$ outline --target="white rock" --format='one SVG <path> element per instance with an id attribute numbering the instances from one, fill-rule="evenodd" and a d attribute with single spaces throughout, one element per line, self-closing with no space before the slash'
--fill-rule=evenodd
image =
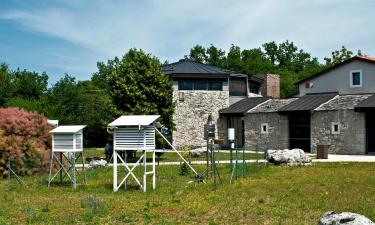
<path id="1" fill-rule="evenodd" d="M 375 225 L 371 220 L 362 215 L 354 213 L 348 212 L 337 213 L 335 212 L 330 211 L 325 213 L 321 216 L 319 223 L 317 224 L 320 225 L 341 225 L 339 224 L 348 225 Z"/>
<path id="2" fill-rule="evenodd" d="M 90 162 L 88 167 L 91 168 L 95 168 L 106 167 L 107 165 L 107 161 L 103 159 L 99 159 L 101 160 L 93 160 Z"/>
<path id="3" fill-rule="evenodd" d="M 299 165 L 304 164 L 311 163 L 311 159 L 306 155 L 302 149 L 293 149 L 291 150 L 285 149 L 283 150 L 268 150 L 268 153 L 267 158 L 269 162 L 276 164 Z"/>

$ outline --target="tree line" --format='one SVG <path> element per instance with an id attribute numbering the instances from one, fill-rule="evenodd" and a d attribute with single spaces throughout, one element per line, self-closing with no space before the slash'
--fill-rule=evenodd
<path id="1" fill-rule="evenodd" d="M 49 88 L 48 83 L 48 73 L 40 73 L 17 69 L 12 71 L 6 63 L 0 64 L 0 107 L 17 107 L 40 113 L 51 119 L 58 119 L 60 124 L 84 124 L 88 125 L 85 131 L 85 146 L 104 146 L 109 136 L 106 131 L 106 125 L 120 115 L 143 114 L 156 114 L 161 115 L 160 122 L 173 131 L 174 126 L 172 118 L 174 107 L 172 100 L 172 86 L 168 76 L 162 73 L 162 64 L 157 57 L 138 49 L 131 49 L 124 55 L 107 61 L 97 63 L 98 71 L 93 74 L 90 80 L 78 81 L 73 76 L 66 74 L 58 81 Z M 320 64 L 317 58 L 295 46 L 293 42 L 286 41 L 279 44 L 274 42 L 264 43 L 262 47 L 251 49 L 242 49 L 232 44 L 228 53 L 212 45 L 206 47 L 195 45 L 185 57 L 204 63 L 228 69 L 251 76 L 256 74 L 269 73 L 281 74 L 281 97 L 286 97 L 296 92 L 295 82 L 352 57 L 353 53 L 344 47 L 332 53 L 331 57 L 325 58 L 326 64 Z"/>

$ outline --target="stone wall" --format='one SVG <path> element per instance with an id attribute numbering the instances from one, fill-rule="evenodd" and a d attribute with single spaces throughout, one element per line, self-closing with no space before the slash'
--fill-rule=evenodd
<path id="1" fill-rule="evenodd" d="M 184 91 L 180 91 L 174 88 L 173 99 L 176 105 L 175 111 L 173 118 L 176 130 L 173 133 L 173 142 L 176 147 L 179 148 L 186 145 L 189 146 L 205 146 L 206 142 L 204 139 L 204 126 L 207 122 L 208 116 L 212 113 L 212 119 L 217 126 L 216 131 L 224 129 L 221 126 L 226 123 L 218 121 L 219 115 L 219 110 L 229 106 L 229 93 L 227 86 L 223 86 L 223 91 L 200 91 L 196 90 Z M 218 133 L 215 137 L 219 137 Z M 181 98 L 183 94 L 183 101 Z"/>
<path id="2" fill-rule="evenodd" d="M 276 112 L 269 112 L 267 113 L 248 113 L 245 118 L 245 148 L 248 150 L 256 150 L 257 146 L 259 151 L 264 151 L 265 146 L 268 146 L 268 149 L 285 149 L 289 147 L 289 142 L 288 117 L 285 115 L 281 115 Z M 261 127 L 262 123 L 268 123 L 268 133 L 261 133 Z"/>
<path id="3" fill-rule="evenodd" d="M 365 154 L 366 150 L 366 136 L 365 113 L 354 112 L 351 108 L 347 110 L 319 111 L 315 111 L 312 115 L 311 120 L 311 136 L 312 152 L 316 152 L 317 146 L 319 144 L 330 145 L 329 152 L 332 154 Z M 340 134 L 332 134 L 332 123 L 340 123 Z"/>

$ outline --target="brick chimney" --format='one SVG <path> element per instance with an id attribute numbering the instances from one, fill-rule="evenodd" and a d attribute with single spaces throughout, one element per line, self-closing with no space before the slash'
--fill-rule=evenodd
<path id="1" fill-rule="evenodd" d="M 262 75 L 263 80 L 264 80 L 262 85 L 261 88 L 261 95 L 265 97 L 271 97 L 276 99 L 280 98 L 280 79 L 279 75 L 273 74 L 264 74 L 266 75 Z"/>

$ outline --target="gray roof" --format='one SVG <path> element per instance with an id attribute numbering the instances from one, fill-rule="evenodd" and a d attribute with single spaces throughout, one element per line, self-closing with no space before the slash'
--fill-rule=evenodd
<path id="1" fill-rule="evenodd" d="M 229 70 L 223 69 L 218 67 L 200 63 L 190 59 L 182 59 L 177 62 L 166 65 L 163 66 L 162 69 L 165 74 L 205 74 L 210 75 L 208 74 L 223 75 L 230 75 L 232 72 Z"/>
<path id="2" fill-rule="evenodd" d="M 361 95 L 345 95 L 337 96 L 331 100 L 325 103 L 319 107 L 314 110 L 316 111 L 334 110 L 353 109 L 359 103 L 366 99 L 371 95 L 368 94 L 365 94 Z"/>
<path id="3" fill-rule="evenodd" d="M 244 114 L 248 112 L 249 110 L 266 101 L 270 99 L 269 97 L 250 97 L 252 98 L 247 98 L 239 101 L 233 104 L 227 108 L 223 109 L 218 112 L 221 114 Z"/>
<path id="4" fill-rule="evenodd" d="M 373 110 L 375 109 L 375 94 L 373 95 L 372 95 L 366 99 L 365 99 L 354 107 L 356 111 L 360 111 Z"/>
<path id="5" fill-rule="evenodd" d="M 260 104 L 249 111 L 248 113 L 263 113 L 274 112 L 278 112 L 279 109 L 287 105 L 296 100 L 298 99 L 296 98 L 291 98 L 287 99 L 271 99 L 267 101 Z"/>
<path id="6" fill-rule="evenodd" d="M 338 94 L 316 94 L 312 95 L 306 95 L 279 109 L 280 114 L 281 113 L 294 112 L 303 111 L 311 111 L 328 101 L 335 97 Z"/>

